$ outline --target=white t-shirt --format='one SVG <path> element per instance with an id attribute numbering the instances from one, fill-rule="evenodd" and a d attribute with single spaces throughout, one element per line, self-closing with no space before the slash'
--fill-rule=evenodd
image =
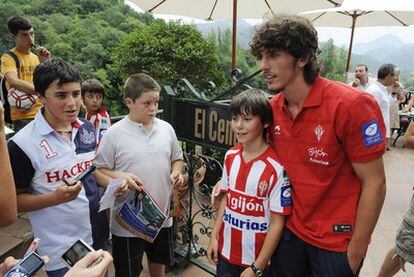
<path id="1" fill-rule="evenodd" d="M 382 115 L 383 116 L 386 128 L 386 137 L 389 138 L 390 136 L 390 99 L 388 95 L 387 87 L 383 85 L 377 81 L 373 81 L 366 89 L 366 92 L 369 93 L 374 96 L 374 97 L 377 101 L 381 109 Z"/>
<path id="2" fill-rule="evenodd" d="M 170 124 L 160 119 L 156 118 L 152 130 L 148 133 L 142 125 L 131 120 L 126 116 L 125 118 L 110 127 L 106 132 L 98 149 L 95 164 L 99 168 L 106 168 L 110 170 L 133 173 L 141 180 L 162 209 L 169 215 L 170 199 L 172 188 L 172 183 L 170 179 L 171 169 L 171 165 L 174 161 L 183 159 L 182 151 L 178 144 L 178 141 L 174 130 Z M 124 199 L 118 198 L 112 210 L 111 223 L 111 231 L 114 235 L 122 237 L 136 237 L 136 236 L 118 224 L 115 219 L 116 214 L 123 203 L 135 195 L 131 191 Z M 168 227 L 172 225 L 172 219 L 169 219 L 163 226 Z"/>

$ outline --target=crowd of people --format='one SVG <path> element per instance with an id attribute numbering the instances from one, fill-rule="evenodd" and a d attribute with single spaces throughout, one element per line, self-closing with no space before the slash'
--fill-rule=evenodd
<path id="1" fill-rule="evenodd" d="M 389 144 L 394 118 L 390 109 L 403 100 L 403 86 L 398 82 L 399 70 L 394 64 L 384 64 L 379 68 L 376 80 L 368 78 L 368 66 L 357 65 L 354 79 L 349 85 L 319 77 L 317 32 L 309 21 L 299 16 L 277 15 L 262 24 L 255 32 L 250 44 L 251 51 L 258 60 L 269 91 L 276 95 L 269 101 L 262 90 L 249 89 L 234 97 L 230 104 L 231 126 L 239 144 L 229 149 L 225 154 L 222 178 L 215 187 L 212 196 L 219 204 L 207 252 L 208 260 L 217 266 L 217 276 L 358 276 L 385 198 L 386 184 L 383 156 Z M 38 55 L 31 53 L 35 43 L 33 27 L 27 19 L 13 16 L 7 23 L 16 47 L 1 56 L 1 72 L 7 81 L 7 87 L 38 96 L 39 100 L 27 111 L 11 107 L 11 116 L 16 133 L 6 142 L 4 131 L 4 119 L 0 116 L 0 161 L 2 165 L 0 193 L 2 210 L 0 221 L 3 226 L 13 222 L 18 212 L 28 212 L 35 237 L 40 239 L 38 253 L 48 257 L 45 269 L 48 276 L 103 276 L 113 260 L 116 276 L 139 276 L 142 271 L 143 252 L 147 254 L 150 276 L 164 276 L 165 266 L 174 262 L 172 217 L 165 221 L 159 234 L 152 243 L 140 238 L 117 221 L 118 211 L 125 203 L 134 200 L 143 185 L 156 199 L 160 207 L 168 214 L 172 187 L 182 185 L 183 155 L 174 130 L 170 124 L 156 117 L 161 90 L 159 84 L 150 76 L 139 72 L 128 77 L 123 89 L 125 103 L 129 111 L 125 118 L 111 126 L 109 115 L 103 106 L 104 86 L 96 79 L 82 81 L 79 72 L 68 62 L 51 58 L 51 53 L 43 47 L 38 47 Z M 405 261 L 412 263 L 412 243 L 405 240 L 412 232 L 413 204 L 404 219 L 396 239 L 396 246 L 387 254 L 380 276 L 393 276 Z M 95 249 L 69 269 L 59 258 L 79 238 Z M 100 195 L 113 179 L 121 179 L 122 183 L 114 194 L 116 198 L 109 223 L 106 213 L 98 212 Z M 407 147 L 414 147 L 414 123 L 411 123 L 403 140 Z M 72 181 L 76 176 L 94 165 L 99 169 L 84 181 Z M 3 274 L 17 261 L 10 256 L 0 267 Z M 112 256 L 107 252 L 109 238 L 112 243 Z M 10 51 L 19 58 L 18 67 Z M 100 257 L 102 261 L 91 266 Z M 79 117 L 83 105 L 84 115 Z"/>

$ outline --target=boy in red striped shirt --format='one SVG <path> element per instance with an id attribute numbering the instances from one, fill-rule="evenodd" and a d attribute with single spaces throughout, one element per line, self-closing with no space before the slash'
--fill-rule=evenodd
<path id="1" fill-rule="evenodd" d="M 234 98 L 230 104 L 230 109 L 232 117 L 231 126 L 240 144 L 230 149 L 225 156 L 221 187 L 221 191 L 225 193 L 220 202 L 216 220 L 207 252 L 207 256 L 210 262 L 217 264 L 217 276 L 271 276 L 267 268 L 270 258 L 278 244 L 284 224 L 285 216 L 291 212 L 290 182 L 273 149 L 266 139 L 268 128 L 272 125 L 273 119 L 271 108 L 266 95 L 258 89 L 249 89 Z"/>

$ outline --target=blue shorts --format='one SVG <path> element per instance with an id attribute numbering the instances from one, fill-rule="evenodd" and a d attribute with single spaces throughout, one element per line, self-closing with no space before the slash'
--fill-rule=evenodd
<path id="1" fill-rule="evenodd" d="M 309 244 L 303 241 L 287 228 L 285 226 L 277 249 L 271 259 L 271 266 L 272 276 L 285 277 L 296 277 L 315 276 L 332 277 L 330 276 L 341 277 L 358 276 L 362 265 L 362 263 L 356 274 L 352 272 L 348 261 L 347 252 L 335 252 L 322 249 Z"/>

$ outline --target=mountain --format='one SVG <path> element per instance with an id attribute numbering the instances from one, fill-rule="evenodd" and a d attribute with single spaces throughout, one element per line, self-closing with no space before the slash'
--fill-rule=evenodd
<path id="1" fill-rule="evenodd" d="M 393 63 L 400 67 L 403 73 L 414 72 L 414 44 L 405 43 L 398 37 L 392 34 L 388 34 L 368 43 L 358 43 L 353 45 L 351 64 L 351 71 L 355 64 L 363 63 L 367 65 L 371 73 L 375 74 L 380 65 L 386 63 Z M 243 20 L 238 20 L 237 24 L 237 42 L 241 48 L 248 49 L 248 44 L 254 31 L 254 26 Z M 213 30 L 221 30 L 222 32 L 228 29 L 232 29 L 232 20 L 219 20 L 212 23 L 197 24 L 196 26 L 201 33 L 206 36 Z M 338 46 L 339 47 L 345 47 L 346 50 L 348 46 Z"/>
<path id="2" fill-rule="evenodd" d="M 253 34 L 254 26 L 251 25 L 244 20 L 237 20 L 237 42 L 240 47 L 244 49 L 248 49 L 248 44 Z M 215 31 L 219 30 L 223 32 L 227 29 L 232 30 L 232 20 L 218 20 L 211 23 L 204 23 L 196 25 L 197 29 L 206 37 L 211 31 Z"/>
<path id="3" fill-rule="evenodd" d="M 395 64 L 403 70 L 401 71 L 407 71 L 411 72 L 414 71 L 414 44 L 410 43 L 405 43 L 398 37 L 392 34 L 388 34 L 368 43 L 357 44 L 353 47 L 352 64 L 365 63 L 372 69 L 371 72 L 375 72 L 379 65 L 386 63 L 391 63 Z"/>

